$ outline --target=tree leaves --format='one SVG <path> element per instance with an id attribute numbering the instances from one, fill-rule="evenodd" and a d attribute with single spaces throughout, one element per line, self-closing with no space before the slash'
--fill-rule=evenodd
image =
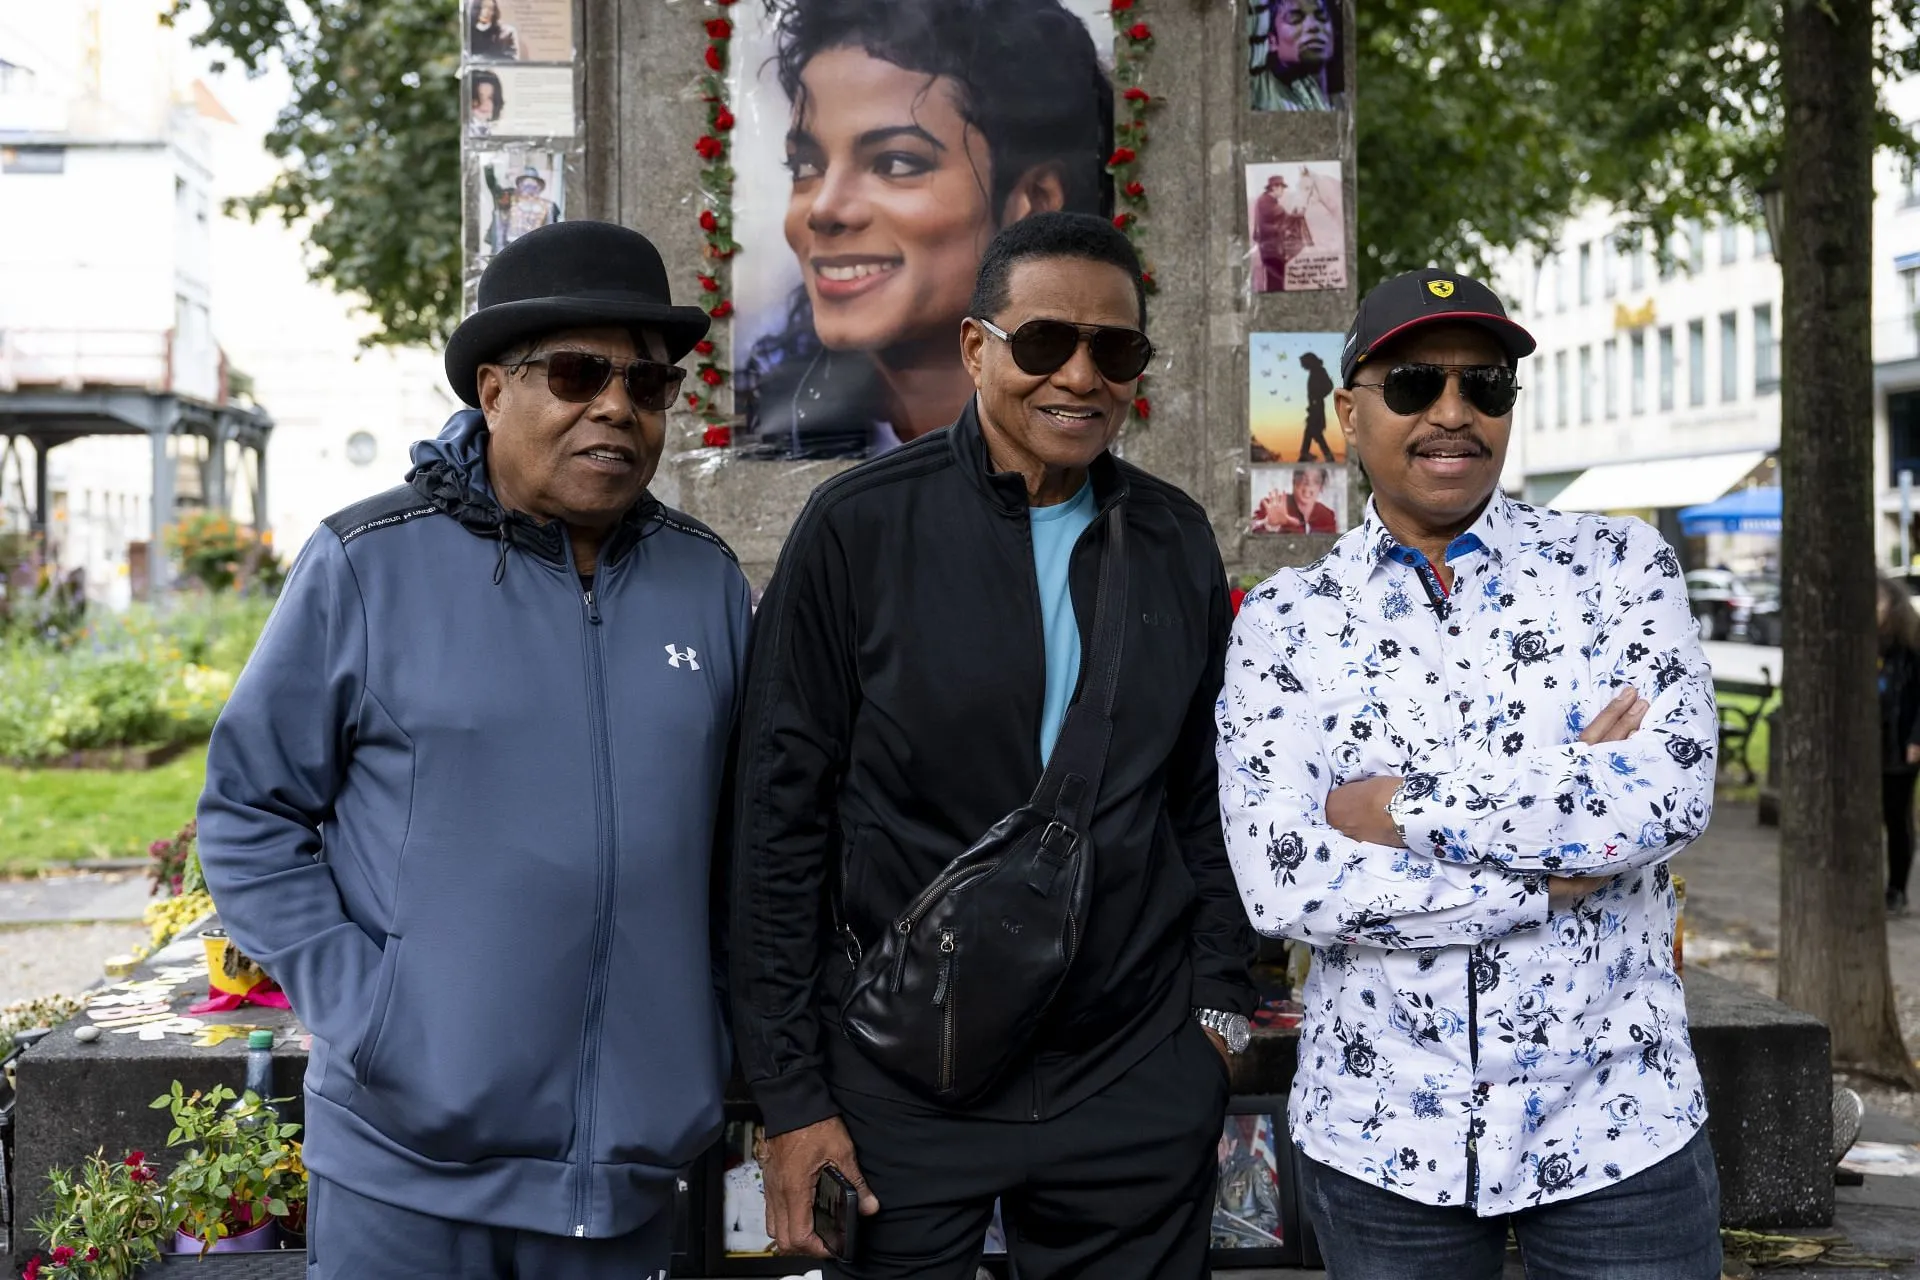
<path id="1" fill-rule="evenodd" d="M 215 48 L 250 73 L 259 73 L 277 58 L 290 72 L 295 92 L 265 140 L 267 149 L 288 167 L 264 192 L 234 202 L 229 210 L 256 219 L 272 216 L 305 228 L 310 248 L 309 276 L 361 297 L 381 328 L 371 341 L 390 343 L 440 342 L 459 318 L 461 254 L 458 29 L 452 9 L 441 0 L 284 0 L 175 0 L 174 16 L 204 15 L 208 23 L 194 42 Z"/>

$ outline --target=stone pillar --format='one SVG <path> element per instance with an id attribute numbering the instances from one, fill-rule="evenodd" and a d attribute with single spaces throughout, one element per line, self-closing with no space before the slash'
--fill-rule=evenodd
<path id="1" fill-rule="evenodd" d="M 50 550 L 45 543 L 50 529 L 48 458 L 51 446 L 44 436 L 32 436 L 31 440 L 34 448 L 34 501 L 31 530 L 38 540 L 43 554 Z"/>

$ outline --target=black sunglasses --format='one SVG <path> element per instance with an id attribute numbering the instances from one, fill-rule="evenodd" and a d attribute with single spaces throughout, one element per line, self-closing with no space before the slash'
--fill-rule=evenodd
<path id="1" fill-rule="evenodd" d="M 1097 372 L 1106 380 L 1117 383 L 1130 383 L 1142 375 L 1154 352 L 1152 344 L 1141 331 L 1122 327 L 1077 325 L 1066 321 L 1042 319 L 1028 320 L 1010 334 L 984 318 L 975 319 L 989 334 L 1007 343 L 1014 362 L 1024 372 L 1035 377 L 1052 374 L 1068 362 L 1084 339 Z"/>
<path id="2" fill-rule="evenodd" d="M 1480 413 L 1499 418 L 1511 412 L 1521 389 L 1515 370 L 1505 365 L 1448 365 L 1409 363 L 1392 366 L 1381 383 L 1356 383 L 1354 390 L 1364 387 L 1380 391 L 1387 408 L 1395 414 L 1412 415 L 1427 409 L 1442 395 L 1451 374 L 1459 374 L 1461 393 Z"/>
<path id="3" fill-rule="evenodd" d="M 572 351 L 558 351 L 514 362 L 511 368 L 545 364 L 549 391 L 557 398 L 568 403 L 590 403 L 602 393 L 612 379 L 616 367 L 613 360 L 603 355 Z M 678 366 L 646 360 L 633 360 L 620 369 L 626 393 L 637 409 L 649 412 L 663 412 L 677 396 L 686 370 Z"/>

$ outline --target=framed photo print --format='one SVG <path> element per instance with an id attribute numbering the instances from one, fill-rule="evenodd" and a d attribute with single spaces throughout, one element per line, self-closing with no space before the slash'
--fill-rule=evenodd
<path id="1" fill-rule="evenodd" d="M 1215 1269 L 1299 1264 L 1302 1259 L 1302 1233 L 1294 1167 L 1295 1153 L 1288 1135 L 1285 1097 L 1260 1095 L 1231 1098 L 1218 1146 L 1219 1172 L 1210 1234 L 1211 1264 Z"/>

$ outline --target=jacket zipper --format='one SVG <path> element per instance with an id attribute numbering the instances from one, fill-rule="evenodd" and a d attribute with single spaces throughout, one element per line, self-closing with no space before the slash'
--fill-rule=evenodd
<path id="1" fill-rule="evenodd" d="M 575 1159 L 574 1237 L 586 1237 L 588 1224 L 588 1189 L 591 1176 L 599 1036 L 607 986 L 616 864 L 614 854 L 613 787 L 602 619 L 592 587 L 581 591 L 586 624 L 583 637 L 588 667 L 588 716 L 593 749 L 596 826 L 596 895 L 587 1000 L 576 1089 L 576 1112 L 579 1122 Z"/>
<path id="2" fill-rule="evenodd" d="M 952 1091 L 954 1079 L 956 1004 L 957 953 L 954 929 L 941 929 L 939 941 L 941 958 L 933 1003 L 942 1010 L 940 1025 L 938 1091 L 944 1093 Z"/>

